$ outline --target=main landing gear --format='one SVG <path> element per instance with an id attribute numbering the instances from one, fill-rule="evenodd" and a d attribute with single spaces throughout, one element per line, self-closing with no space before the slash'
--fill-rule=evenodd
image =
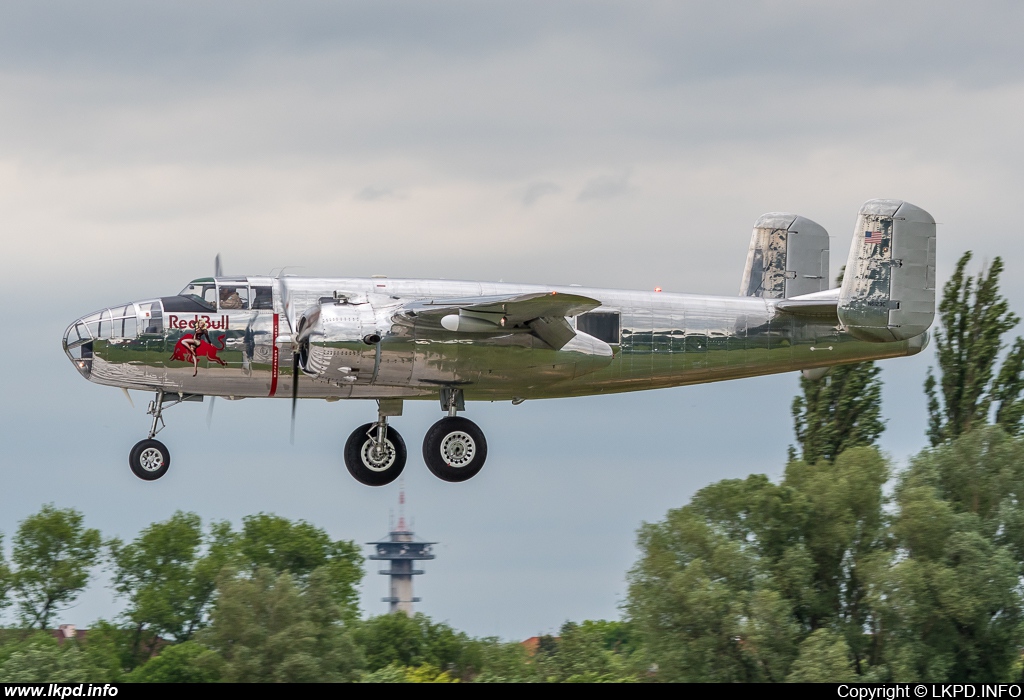
<path id="1" fill-rule="evenodd" d="M 387 421 L 388 416 L 400 416 L 402 411 L 402 401 L 378 400 L 378 421 L 359 426 L 349 437 L 344 448 L 344 461 L 349 472 L 360 483 L 370 486 L 380 486 L 388 484 L 397 479 L 404 469 L 407 459 L 407 451 L 405 443 L 398 431 L 388 426 Z"/>
<path id="2" fill-rule="evenodd" d="M 156 392 L 156 398 L 150 402 L 147 413 L 153 417 L 150 430 L 147 438 L 138 442 L 131 450 L 129 456 L 129 465 L 133 473 L 139 478 L 146 481 L 154 481 L 165 475 L 170 465 L 170 454 L 168 448 L 161 442 L 155 439 L 155 435 L 163 429 L 165 425 L 162 415 L 163 410 L 186 401 L 201 401 L 203 396 L 183 394 L 178 394 L 176 399 L 168 403 L 165 392 L 161 390 Z"/>
<path id="3" fill-rule="evenodd" d="M 449 482 L 463 482 L 475 476 L 483 467 L 487 454 L 487 443 L 481 429 L 470 420 L 458 416 L 457 412 L 464 409 L 464 398 L 461 390 L 444 388 L 441 392 L 441 406 L 449 415 L 436 422 L 428 431 L 423 442 L 422 454 L 428 469 L 439 479 Z M 378 401 L 378 421 L 358 427 L 349 437 L 344 450 L 345 464 L 352 476 L 363 485 L 381 486 L 392 482 L 400 475 L 406 465 L 407 453 L 404 441 L 395 429 L 387 426 L 387 417 L 402 415 L 402 399 L 383 399 Z"/>

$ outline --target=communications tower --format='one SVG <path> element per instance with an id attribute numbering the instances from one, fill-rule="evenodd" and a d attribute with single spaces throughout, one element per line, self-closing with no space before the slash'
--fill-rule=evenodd
<path id="1" fill-rule="evenodd" d="M 369 559 L 389 562 L 389 567 L 379 570 L 380 574 L 389 576 L 389 596 L 382 598 L 383 602 L 389 603 L 389 613 L 400 611 L 410 616 L 413 614 L 413 603 L 421 601 L 413 595 L 412 576 L 424 574 L 423 569 L 413 569 L 413 562 L 420 560 L 431 560 L 436 557 L 432 552 L 432 546 L 437 543 L 416 540 L 413 532 L 407 528 L 404 513 L 404 487 L 399 494 L 399 517 L 397 526 L 390 531 L 387 538 L 376 542 L 366 543 L 374 547 L 374 553 L 370 555 Z"/>

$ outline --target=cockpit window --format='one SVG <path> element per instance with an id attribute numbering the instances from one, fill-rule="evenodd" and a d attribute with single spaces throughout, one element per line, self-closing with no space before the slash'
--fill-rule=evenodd
<path id="1" fill-rule="evenodd" d="M 101 311 L 81 319 L 75 324 L 74 328 L 69 330 L 68 339 L 71 343 L 99 339 L 131 339 L 137 337 L 139 329 L 136 312 L 134 304 Z M 156 311 L 157 323 L 159 323 L 160 311 L 158 305 Z M 146 309 L 147 320 L 150 315 Z M 72 337 L 72 330 L 77 337 Z M 148 306 L 143 304 L 140 308 Z"/>
<path id="2" fill-rule="evenodd" d="M 216 285 L 213 279 L 206 278 L 204 279 L 194 280 L 181 291 L 178 296 L 185 297 L 197 302 L 212 311 L 216 311 L 216 304 L 217 298 Z"/>
<path id="3" fill-rule="evenodd" d="M 249 308 L 249 291 L 246 283 L 225 282 L 221 281 L 219 288 L 219 305 L 221 310 L 244 310 Z"/>

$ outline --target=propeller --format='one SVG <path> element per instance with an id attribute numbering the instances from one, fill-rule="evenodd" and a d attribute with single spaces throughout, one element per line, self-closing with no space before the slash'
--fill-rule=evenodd
<path id="1" fill-rule="evenodd" d="M 290 443 L 294 444 L 297 401 L 298 399 L 298 383 L 300 372 L 299 370 L 300 358 L 299 352 L 295 349 L 292 354 L 293 359 L 292 368 L 292 391 L 291 414 L 291 420 Z"/>
<path id="2" fill-rule="evenodd" d="M 208 430 L 211 429 L 216 396 L 211 396 L 206 421 Z M 219 277 L 223 276 L 221 257 L 219 253 L 215 255 L 214 268 L 214 276 Z"/>
<path id="3" fill-rule="evenodd" d="M 279 277 L 277 281 L 279 290 L 285 313 L 285 317 L 291 333 L 292 369 L 292 398 L 290 440 L 294 444 L 296 413 L 299 388 L 299 379 L 302 374 L 301 361 L 301 355 L 302 343 L 307 341 L 312 332 L 319 314 L 318 310 L 314 311 L 309 315 L 299 313 L 288 282 L 285 278 Z"/>

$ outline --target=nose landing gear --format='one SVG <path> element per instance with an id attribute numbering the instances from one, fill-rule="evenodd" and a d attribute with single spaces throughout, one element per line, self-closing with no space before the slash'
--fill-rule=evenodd
<path id="1" fill-rule="evenodd" d="M 150 430 L 147 439 L 142 440 L 135 444 L 129 454 L 129 465 L 132 471 L 138 478 L 148 481 L 154 481 L 165 475 L 170 465 L 170 454 L 168 448 L 161 442 L 155 439 L 155 435 L 163 429 L 165 425 L 162 415 L 163 410 L 170 407 L 186 401 L 202 401 L 202 396 L 196 395 L 178 394 L 177 399 L 169 403 L 165 403 L 166 393 L 162 390 L 157 390 L 155 399 L 150 402 L 147 413 L 153 417 Z"/>

